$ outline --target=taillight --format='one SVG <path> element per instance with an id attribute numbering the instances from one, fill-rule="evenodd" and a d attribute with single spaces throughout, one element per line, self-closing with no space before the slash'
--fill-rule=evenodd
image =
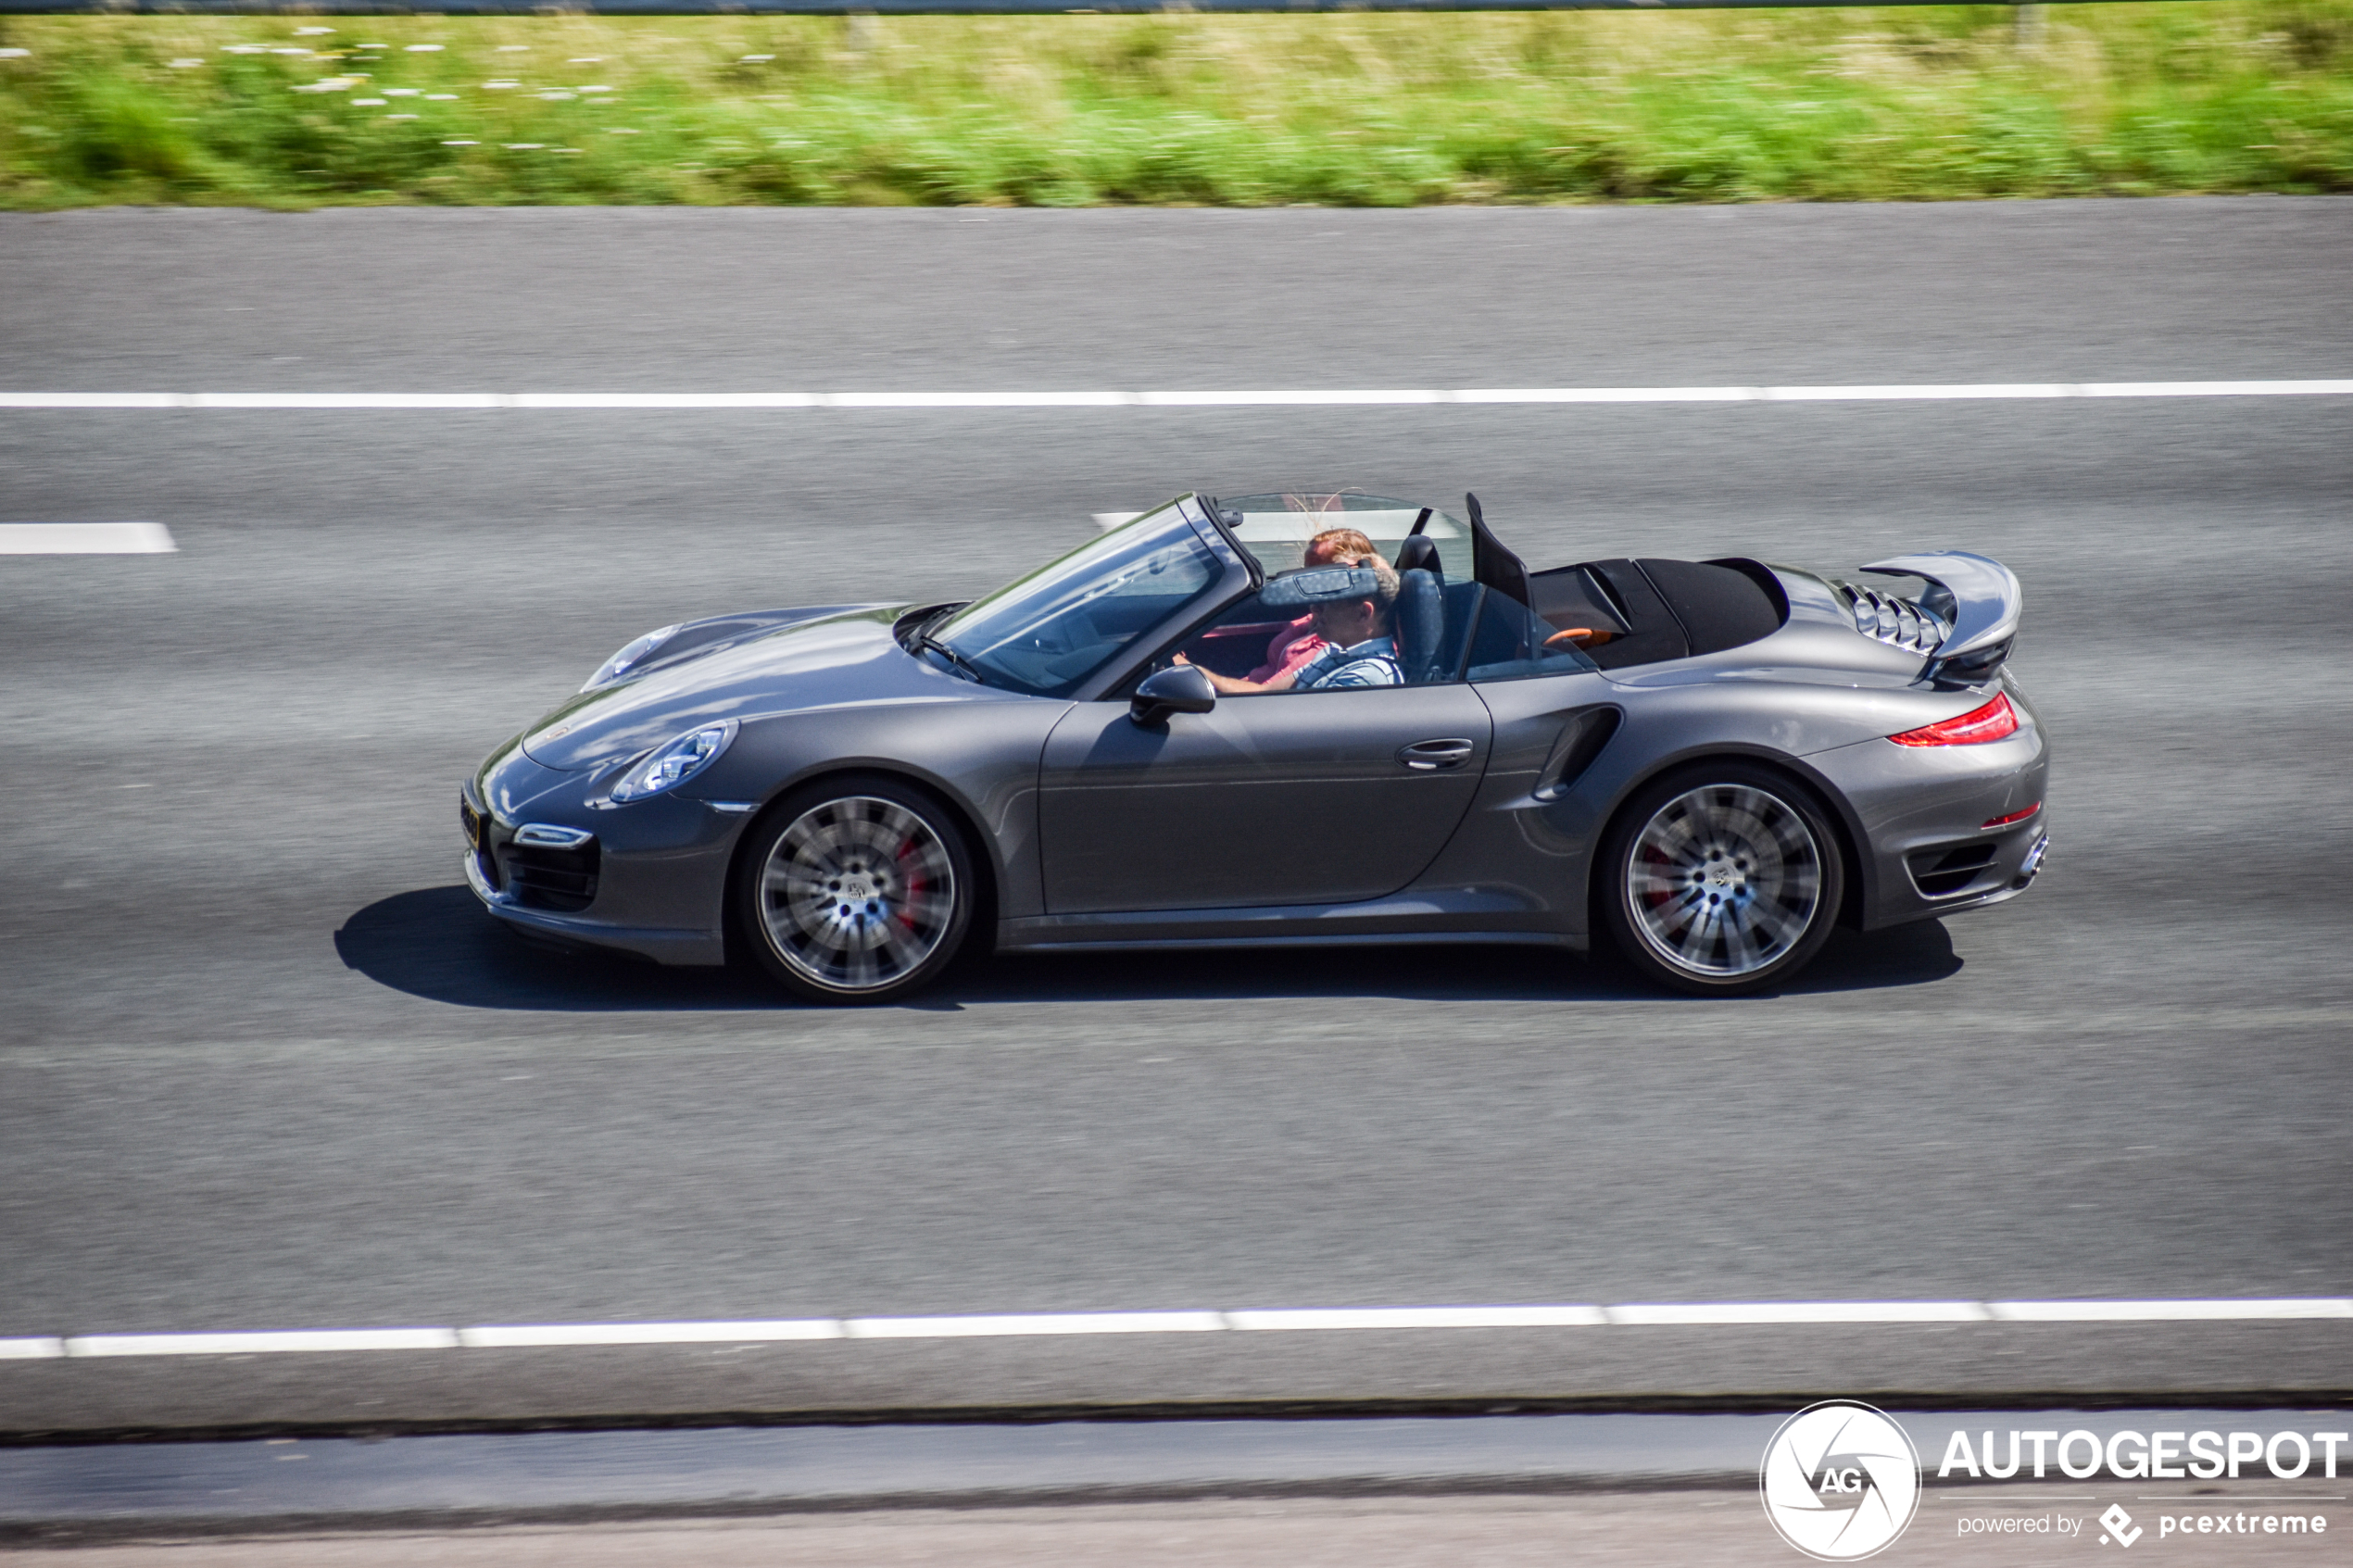
<path id="1" fill-rule="evenodd" d="M 2039 801 L 2025 809 L 1990 820 L 1983 823 L 1981 831 L 1996 829 L 2015 824 L 2034 816 L 2042 809 Z"/>
<path id="2" fill-rule="evenodd" d="M 1966 714 L 1887 737 L 1895 744 L 1913 746 L 1931 746 L 1980 744 L 2006 738 L 2020 729 L 2018 715 L 2005 694 L 1998 694 L 1992 701 Z"/>

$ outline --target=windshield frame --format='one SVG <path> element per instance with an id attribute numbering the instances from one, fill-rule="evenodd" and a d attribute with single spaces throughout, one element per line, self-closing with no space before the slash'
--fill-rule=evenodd
<path id="1" fill-rule="evenodd" d="M 1094 700 L 1117 690 L 1175 634 L 1207 613 L 1217 613 L 1254 587 L 1259 573 L 1247 553 L 1238 549 L 1200 496 L 1189 492 L 1112 529 L 1003 585 L 958 608 L 926 629 L 928 635 L 953 646 L 950 629 L 968 615 L 1000 600 L 1065 559 L 1137 532 L 1170 536 L 1186 530 L 1210 556 L 1217 570 L 1214 579 L 1158 621 L 1142 628 L 1107 659 L 1087 674 L 1059 688 L 1042 688 L 1018 683 L 977 658 L 964 654 L 982 671 L 985 684 L 1030 696 L 1082 701 Z"/>

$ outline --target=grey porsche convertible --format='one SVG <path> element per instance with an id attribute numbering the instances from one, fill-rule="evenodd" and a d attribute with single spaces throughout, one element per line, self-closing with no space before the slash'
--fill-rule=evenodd
<path id="1" fill-rule="evenodd" d="M 1954 550 L 1876 561 L 1854 582 L 1754 560 L 1599 559 L 1532 571 L 1491 533 L 1474 496 L 1462 516 L 1365 495 L 1187 495 L 1123 521 L 1016 582 L 972 602 L 833 606 L 733 613 L 662 628 L 629 642 L 547 717 L 497 747 L 461 788 L 465 877 L 489 912 L 531 938 L 696 966 L 750 960 L 809 1000 L 872 1004 L 909 996 L 975 943 L 999 951 L 1277 944 L 1525 943 L 1581 952 L 1604 938 L 1636 972 L 1687 993 L 1738 995 L 1786 983 L 1841 923 L 1867 930 L 2007 901 L 2031 885 L 2046 854 L 2047 735 L 2007 663 L 2020 621 L 2020 585 L 1998 561 Z"/>

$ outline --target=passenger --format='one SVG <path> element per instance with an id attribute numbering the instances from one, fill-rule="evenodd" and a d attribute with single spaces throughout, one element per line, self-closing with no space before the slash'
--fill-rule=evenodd
<path id="1" fill-rule="evenodd" d="M 1303 691 L 1398 685 L 1404 682 L 1392 633 L 1392 611 L 1401 586 L 1396 573 L 1376 554 L 1354 563 L 1371 570 L 1377 581 L 1370 596 L 1327 601 L 1314 606 L 1315 630 L 1327 645 L 1325 652 L 1294 674 L 1292 689 Z"/>
<path id="2" fill-rule="evenodd" d="M 1302 616 L 1277 633 L 1268 646 L 1265 661 L 1242 679 L 1263 687 L 1280 675 L 1297 671 L 1324 651 L 1327 645 L 1313 629 L 1313 617 Z M 1370 539 L 1360 531 L 1351 528 L 1333 528 L 1315 535 L 1305 547 L 1304 565 L 1311 568 L 1338 564 L 1343 555 L 1353 561 L 1378 555 Z"/>
<path id="3" fill-rule="evenodd" d="M 1262 683 L 1238 679 L 1204 670 L 1203 674 L 1223 696 L 1382 686 L 1404 684 L 1390 630 L 1391 613 L 1399 589 L 1398 576 L 1377 553 L 1361 557 L 1342 556 L 1331 564 L 1362 570 L 1371 577 L 1370 592 L 1315 601 L 1309 619 L 1325 649 L 1307 663 Z M 1190 662 L 1179 652 L 1176 663 Z"/>

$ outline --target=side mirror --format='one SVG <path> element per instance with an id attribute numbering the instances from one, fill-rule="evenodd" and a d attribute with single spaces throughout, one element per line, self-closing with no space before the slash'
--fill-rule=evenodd
<path id="1" fill-rule="evenodd" d="M 1141 683 L 1131 700 L 1130 718 L 1138 726 L 1162 728 L 1173 713 L 1205 713 L 1214 709 L 1217 692 L 1202 671 L 1190 665 L 1179 665 L 1153 673 Z"/>

